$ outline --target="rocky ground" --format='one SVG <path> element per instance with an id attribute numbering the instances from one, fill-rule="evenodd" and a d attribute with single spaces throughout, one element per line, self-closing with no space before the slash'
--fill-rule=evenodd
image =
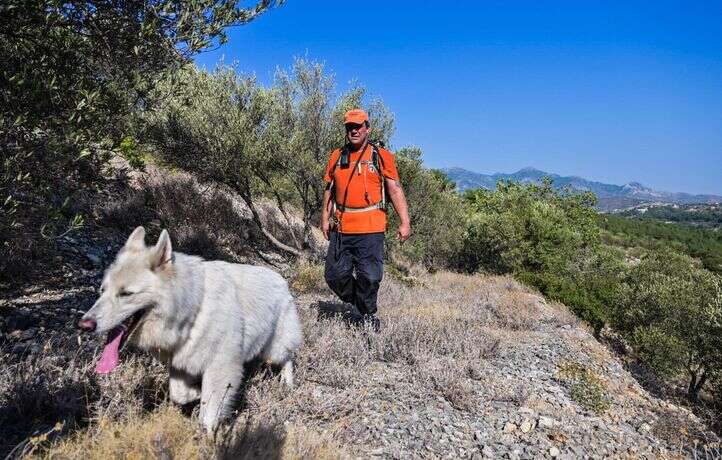
<path id="1" fill-rule="evenodd" d="M 689 411 L 651 396 L 624 367 L 621 362 L 562 306 L 553 304 L 509 278 L 472 276 L 443 273 L 423 276 L 408 284 L 386 277 L 380 295 L 382 330 L 379 334 L 350 327 L 344 319 L 350 312 L 324 289 L 318 267 L 307 267 L 291 281 L 297 290 L 306 343 L 296 360 L 297 386 L 291 393 L 263 371 L 250 378 L 230 433 L 247 432 L 249 426 L 263 425 L 274 436 L 245 450 L 261 457 L 466 458 L 720 458 L 719 440 Z M 121 380 L 134 389 L 115 399 L 106 395 L 112 388 L 92 375 L 92 363 L 100 341 L 78 335 L 75 326 L 78 319 L 93 303 L 103 270 L 123 239 L 106 235 L 95 240 L 88 237 L 69 238 L 61 245 L 65 250 L 63 270 L 44 284 L 3 292 L 0 302 L 0 365 L 8 371 L 0 382 L 0 431 L 4 432 L 1 453 L 48 453 L 61 442 L 90 442 L 88 450 L 98 449 L 96 441 L 67 441 L 88 431 L 95 440 L 99 430 L 118 429 L 97 421 L 112 407 L 130 403 L 127 398 L 138 398 L 138 421 L 151 416 L 167 399 L 162 388 L 162 367 L 141 359 L 130 362 Z M 58 420 L 66 423 L 55 438 L 36 439 Z M 218 443 L 197 455 L 229 457 Z M 293 452 L 270 450 L 267 445 L 292 442 L 297 446 Z M 161 376 L 156 380 L 139 377 L 144 374 Z M 192 412 L 172 417 L 195 417 Z M 56 377 L 44 382 L 45 373 Z"/>

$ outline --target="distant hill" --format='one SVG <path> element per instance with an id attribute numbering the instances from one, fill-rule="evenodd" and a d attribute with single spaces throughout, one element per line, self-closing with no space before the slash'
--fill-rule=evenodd
<path id="1" fill-rule="evenodd" d="M 472 172 L 462 168 L 455 167 L 441 170 L 456 183 L 459 191 L 476 188 L 494 190 L 498 180 L 511 180 L 522 183 L 540 183 L 543 177 L 551 177 L 556 188 L 563 188 L 568 186 L 577 191 L 593 191 L 599 199 L 598 208 L 602 210 L 611 210 L 628 208 L 645 203 L 676 203 L 680 204 L 703 203 L 722 203 L 722 196 L 712 195 L 696 195 L 687 193 L 656 191 L 637 182 L 631 182 L 622 186 L 592 181 L 576 176 L 562 176 L 528 167 L 513 173 L 496 173 L 490 175 Z"/>

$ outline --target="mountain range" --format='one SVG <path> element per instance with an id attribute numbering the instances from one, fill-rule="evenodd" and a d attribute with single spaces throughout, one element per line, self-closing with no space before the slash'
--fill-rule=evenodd
<path id="1" fill-rule="evenodd" d="M 563 176 L 539 170 L 531 167 L 527 167 L 511 174 L 505 173 L 485 174 L 477 173 L 458 167 L 441 169 L 447 176 L 455 182 L 459 191 L 476 188 L 494 190 L 498 180 L 510 180 L 522 183 L 540 183 L 545 176 L 551 178 L 555 187 L 560 189 L 568 186 L 577 191 L 590 191 L 595 193 L 599 199 L 598 208 L 605 211 L 628 208 L 647 203 L 670 203 L 679 204 L 702 203 L 722 203 L 722 196 L 702 194 L 699 195 L 679 192 L 667 192 L 654 190 L 637 182 L 631 182 L 624 185 L 616 185 L 593 181 L 575 176 Z"/>

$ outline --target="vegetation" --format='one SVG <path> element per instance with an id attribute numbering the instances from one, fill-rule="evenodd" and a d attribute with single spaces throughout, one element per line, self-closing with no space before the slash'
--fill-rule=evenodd
<path id="1" fill-rule="evenodd" d="M 120 142 L 135 129 L 133 115 L 154 105 L 150 93 L 161 77 L 172 74 L 198 52 L 226 39 L 224 27 L 246 23 L 273 5 L 270 1 L 262 0 L 251 8 L 242 8 L 239 1 L 202 0 L 189 2 L 169 0 L 130 1 L 119 3 L 108 0 L 9 0 L 0 5 L 0 104 L 4 108 L 0 124 L 0 270 L 4 277 L 20 277 L 47 242 L 83 223 L 74 204 L 76 194 L 96 187 L 111 155 L 121 149 Z"/>
<path id="2" fill-rule="evenodd" d="M 670 382 L 686 376 L 688 398 L 695 402 L 703 388 L 714 390 L 719 384 L 722 365 L 722 277 L 707 268 L 719 269 L 719 265 L 710 266 L 722 255 L 719 234 L 712 231 L 642 220 L 629 220 L 611 215 L 597 216 L 593 209 L 594 196 L 555 191 L 549 180 L 541 185 L 500 182 L 496 191 L 476 190 L 467 192 L 464 197 L 469 211 L 460 259 L 464 270 L 510 273 L 541 290 L 546 296 L 563 302 L 598 331 L 605 325 L 611 325 L 628 340 L 641 360 Z M 700 256 L 701 263 L 689 256 Z"/>
<path id="3" fill-rule="evenodd" d="M 368 101 L 363 86 L 336 95 L 334 82 L 321 65 L 298 59 L 290 71 L 280 71 L 268 88 L 226 66 L 210 73 L 188 64 L 191 55 L 225 40 L 224 27 L 250 21 L 274 3 L 262 0 L 252 8 L 241 8 L 238 1 L 192 1 L 157 0 L 123 2 L 123 9 L 110 1 L 9 0 L 0 7 L 0 101 L 5 109 L 0 124 L 0 270 L 4 278 L 21 278 L 49 243 L 84 224 L 77 197 L 100 194 L 111 156 L 122 155 L 133 168 L 143 169 L 147 158 L 193 174 L 164 183 L 141 182 L 144 191 L 128 197 L 127 207 L 137 214 L 106 208 L 105 223 L 123 226 L 144 222 L 144 207 L 157 206 L 164 223 L 178 228 L 178 248 L 193 247 L 206 256 L 224 258 L 228 248 L 245 244 L 243 235 L 257 235 L 300 267 L 293 284 L 298 293 L 323 290 L 320 256 L 311 252 L 314 225 L 318 223 L 324 185 L 322 179 L 329 151 L 343 143 L 342 115 L 350 107 L 364 106 L 370 114 L 374 141 L 387 143 L 394 129 L 394 117 L 380 99 Z M 425 168 L 419 148 L 397 149 L 396 160 L 409 203 L 414 235 L 404 246 L 393 239 L 398 221 L 391 211 L 387 247 L 389 258 L 431 269 L 450 268 L 461 271 L 512 275 L 568 306 L 597 331 L 612 324 L 633 346 L 640 359 L 672 382 L 685 376 L 690 400 L 697 400 L 708 388 L 722 394 L 722 232 L 657 222 L 718 222 L 718 212 L 650 210 L 643 220 L 596 214 L 594 194 L 555 190 L 549 179 L 540 185 L 500 182 L 495 191 L 473 190 L 460 196 L 444 173 Z M 467 345 L 451 342 L 440 349 L 438 337 L 456 337 L 482 327 L 470 317 L 454 323 L 452 313 L 436 305 L 418 311 L 431 317 L 405 319 L 372 350 L 380 361 L 417 362 L 422 357 L 481 356 L 488 352 L 481 346 L 468 356 Z M 602 384 L 581 368 L 568 368 L 565 374 L 579 403 L 601 412 L 606 408 Z M 537 308 L 516 304 L 511 308 L 490 308 L 496 321 L 513 331 L 530 330 L 539 318 L 529 313 Z M 456 408 L 474 407 L 464 384 L 446 378 L 434 384 Z M 239 196 L 251 214 L 252 230 L 238 215 L 229 193 Z M 273 201 L 287 225 L 279 225 L 264 217 L 263 203 Z M 432 335 L 420 334 L 429 320 L 438 328 Z M 182 220 L 174 206 L 192 209 Z M 340 378 L 329 370 L 323 377 L 329 381 Z M 337 363 L 319 362 L 315 372 Z M 200 188 L 208 184 L 216 186 L 208 193 Z M 206 239 L 215 230 L 216 242 Z"/>
<path id="4" fill-rule="evenodd" d="M 621 267 L 611 252 L 601 246 L 593 208 L 596 198 L 591 194 L 579 194 L 555 190 L 548 179 L 541 185 L 499 182 L 496 191 L 473 190 L 466 193 L 465 198 L 471 209 L 467 223 L 461 260 L 465 270 L 479 270 L 501 273 L 510 272 L 540 289 L 550 297 L 565 303 L 598 330 L 608 320 L 606 310 L 613 288 L 615 274 Z"/>
<path id="5" fill-rule="evenodd" d="M 649 250 L 658 250 L 668 247 L 672 247 L 679 252 L 686 253 L 692 257 L 700 259 L 705 268 L 722 275 L 722 232 L 700 228 L 696 228 L 644 219 L 630 219 L 606 214 L 599 216 L 599 224 L 605 230 L 603 238 L 610 244 L 627 248 L 640 247 Z"/>
<path id="6" fill-rule="evenodd" d="M 559 378 L 570 386 L 570 397 L 581 406 L 588 410 L 601 414 L 608 410 L 610 406 L 609 397 L 603 383 L 595 373 L 587 367 L 581 364 L 570 362 L 561 365 L 559 371 Z"/>
<path id="7" fill-rule="evenodd" d="M 628 269 L 620 284 L 612 318 L 615 328 L 626 335 L 642 358 L 660 374 L 669 377 L 688 375 L 688 395 L 691 400 L 697 400 L 700 391 L 707 381 L 717 379 L 722 368 L 722 280 L 714 274 L 702 268 L 690 257 L 668 250 L 650 253 L 638 264 Z"/>
<path id="8" fill-rule="evenodd" d="M 718 229 L 722 227 L 722 207 L 718 204 L 696 204 L 692 205 L 660 205 L 650 206 L 642 209 L 636 208 L 616 213 L 620 216 L 665 222 L 672 222 L 695 226 Z"/>
<path id="9" fill-rule="evenodd" d="M 212 73 L 201 71 L 192 66 L 186 67 L 170 81 L 161 84 L 158 92 L 169 92 L 165 105 L 156 110 L 148 111 L 145 117 L 146 127 L 143 136 L 162 161 L 193 173 L 202 180 L 225 184 L 239 194 L 252 213 L 254 221 L 263 234 L 276 248 L 296 257 L 308 257 L 310 228 L 318 222 L 324 185 L 322 180 L 328 153 L 343 142 L 342 116 L 348 108 L 362 104 L 364 93 L 362 88 L 353 89 L 334 100 L 332 79 L 324 74 L 321 65 L 298 60 L 291 73 L 279 72 L 275 84 L 269 88 L 261 87 L 253 78 L 239 75 L 231 68 L 221 68 Z M 256 205 L 260 196 L 272 197 L 288 220 L 288 205 L 301 210 L 304 224 L 302 233 L 292 231 L 283 242 L 265 226 Z M 393 127 L 392 117 L 381 101 L 373 101 L 368 107 L 376 139 L 387 142 Z M 176 84 L 180 84 L 186 91 L 171 93 Z"/>
<path id="10" fill-rule="evenodd" d="M 463 236 L 466 213 L 464 205 L 455 191 L 455 185 L 442 172 L 427 169 L 423 167 L 421 150 L 417 148 L 401 148 L 396 153 L 397 168 L 401 178 L 407 200 L 410 204 L 409 213 L 413 226 L 414 237 L 401 245 L 394 236 L 400 222 L 395 214 L 390 213 L 387 243 L 389 251 L 412 263 L 419 264 L 430 270 L 457 266 L 456 258 L 463 244 Z M 394 209 L 389 202 L 388 209 Z"/>

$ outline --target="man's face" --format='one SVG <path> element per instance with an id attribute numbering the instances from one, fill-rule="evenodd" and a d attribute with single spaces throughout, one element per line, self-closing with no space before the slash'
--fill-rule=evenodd
<path id="1" fill-rule="evenodd" d="M 349 141 L 353 146 L 358 148 L 361 147 L 366 140 L 371 129 L 364 124 L 347 123 L 345 126 L 346 131 Z"/>

